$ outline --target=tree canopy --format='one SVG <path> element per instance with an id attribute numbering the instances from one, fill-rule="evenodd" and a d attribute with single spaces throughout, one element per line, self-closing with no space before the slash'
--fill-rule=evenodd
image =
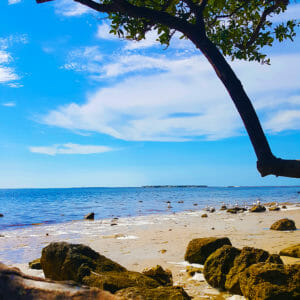
<path id="1" fill-rule="evenodd" d="M 273 155 L 253 106 L 242 85 L 225 58 L 226 56 L 232 59 L 239 59 L 269 64 L 270 60 L 263 51 L 264 46 L 272 46 L 275 41 L 293 40 L 296 34 L 296 27 L 300 25 L 298 20 L 290 20 L 279 22 L 274 22 L 273 17 L 286 11 L 290 1 L 286 0 L 156 0 L 74 0 L 99 12 L 107 14 L 107 18 L 111 21 L 111 33 L 120 37 L 139 41 L 146 38 L 146 33 L 153 30 L 157 31 L 158 40 L 161 44 L 168 45 L 176 32 L 181 32 L 181 38 L 189 39 L 205 56 L 226 88 L 244 123 L 257 157 L 257 167 L 262 176 L 272 175 L 300 178 L 300 161 L 279 159 Z M 54 0 L 35 0 L 40 3 Z"/>

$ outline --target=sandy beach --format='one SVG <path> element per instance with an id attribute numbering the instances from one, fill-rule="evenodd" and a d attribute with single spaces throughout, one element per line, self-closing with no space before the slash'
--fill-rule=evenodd
<path id="1" fill-rule="evenodd" d="M 188 242 L 194 238 L 207 237 L 228 237 L 234 246 L 240 248 L 247 246 L 265 249 L 271 253 L 277 253 L 284 248 L 295 244 L 300 241 L 300 230 L 287 232 L 269 230 L 270 226 L 276 221 L 282 218 L 289 218 L 295 221 L 297 228 L 300 228 L 300 208 L 296 204 L 288 206 L 287 210 L 258 213 L 247 212 L 235 214 L 230 214 L 223 211 L 217 211 L 213 213 L 208 213 L 208 218 L 201 218 L 203 211 L 194 211 L 184 212 L 168 215 L 155 215 L 140 217 L 87 221 L 75 221 L 63 224 L 35 226 L 23 229 L 2 232 L 0 240 L 0 261 L 6 264 L 17 266 L 23 271 L 34 275 L 43 276 L 41 271 L 28 269 L 27 262 L 39 257 L 43 247 L 54 241 L 66 241 L 72 243 L 84 243 L 100 253 L 121 264 L 130 270 L 141 271 L 145 268 L 154 266 L 158 264 L 172 271 L 175 285 L 182 285 L 189 294 L 197 299 L 226 299 L 232 295 L 218 292 L 207 284 L 200 275 L 193 279 L 187 275 L 186 270 L 187 263 L 183 259 Z M 300 263 L 300 259 L 283 257 L 284 263 Z M 238 295 L 231 299 L 240 299 Z"/>

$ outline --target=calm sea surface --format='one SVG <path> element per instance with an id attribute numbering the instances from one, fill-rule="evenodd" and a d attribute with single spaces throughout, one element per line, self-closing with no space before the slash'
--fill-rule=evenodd
<path id="1" fill-rule="evenodd" d="M 191 209 L 195 210 L 199 210 L 209 206 L 219 207 L 223 202 L 228 205 L 241 204 L 251 204 L 257 200 L 264 202 L 300 202 L 300 187 L 236 187 L 232 188 L 220 187 L 209 187 L 207 188 L 81 188 L 59 189 L 4 189 L 0 190 L 0 213 L 4 214 L 4 217 L 0 218 L 0 230 L 4 230 L 20 228 L 33 225 L 35 223 L 53 224 L 82 219 L 84 215 L 90 212 L 95 212 L 95 219 L 102 219 L 116 217 L 123 217 L 178 212 Z M 170 201 L 172 208 L 168 209 L 166 201 Z M 179 204 L 178 201 L 185 201 Z"/>

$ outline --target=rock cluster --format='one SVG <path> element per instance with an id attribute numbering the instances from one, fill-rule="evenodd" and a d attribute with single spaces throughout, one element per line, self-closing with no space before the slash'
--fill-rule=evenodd
<path id="1" fill-rule="evenodd" d="M 265 206 L 264 206 L 260 204 L 256 204 L 258 205 L 254 205 L 250 210 L 250 212 L 265 212 L 266 210 Z"/>
<path id="2" fill-rule="evenodd" d="M 69 280 L 75 281 L 76 283 L 98 288 L 114 293 L 118 292 L 118 296 L 126 296 L 126 299 L 136 299 L 142 294 L 144 298 L 137 299 L 169 299 L 180 300 L 191 299 L 182 289 L 172 287 L 172 276 L 170 271 L 165 271 L 159 266 L 145 271 L 141 273 L 130 271 L 117 263 L 96 252 L 87 246 L 80 244 L 70 244 L 63 242 L 58 243 L 52 243 L 42 250 L 41 265 L 46 278 L 62 281 Z M 163 296 L 166 298 L 158 298 Z"/>

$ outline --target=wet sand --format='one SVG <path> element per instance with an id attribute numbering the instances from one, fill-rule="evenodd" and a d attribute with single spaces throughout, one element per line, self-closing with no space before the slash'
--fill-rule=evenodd
<path id="1" fill-rule="evenodd" d="M 229 237 L 233 245 L 238 248 L 249 246 L 265 249 L 271 253 L 278 253 L 282 249 L 297 243 L 300 239 L 300 230 L 288 232 L 273 231 L 268 229 L 274 222 L 282 218 L 289 218 L 295 220 L 297 228 L 300 228 L 300 207 L 293 205 L 286 210 L 258 213 L 246 213 L 231 214 L 221 211 L 208 213 L 208 218 L 200 218 L 204 211 L 185 212 L 168 215 L 157 215 L 128 218 L 122 218 L 115 220 L 76 221 L 64 224 L 36 226 L 29 228 L 3 232 L 4 237 L 0 237 L 0 262 L 20 267 L 24 271 L 36 275 L 42 275 L 42 271 L 28 270 L 27 262 L 39 257 L 43 247 L 53 241 L 65 241 L 73 243 L 84 243 L 100 253 L 116 261 L 131 270 L 140 271 L 147 267 L 151 267 L 159 264 L 172 271 L 175 284 L 183 286 L 189 294 L 197 299 L 227 299 L 230 294 L 221 294 L 208 286 L 206 282 L 195 280 L 190 280 L 185 271 L 184 256 L 187 244 L 192 238 L 207 237 Z M 282 257 L 285 263 L 300 263 L 300 259 Z M 111 226 L 112 222 L 118 225 Z M 239 299 L 237 296 L 231 299 Z"/>

